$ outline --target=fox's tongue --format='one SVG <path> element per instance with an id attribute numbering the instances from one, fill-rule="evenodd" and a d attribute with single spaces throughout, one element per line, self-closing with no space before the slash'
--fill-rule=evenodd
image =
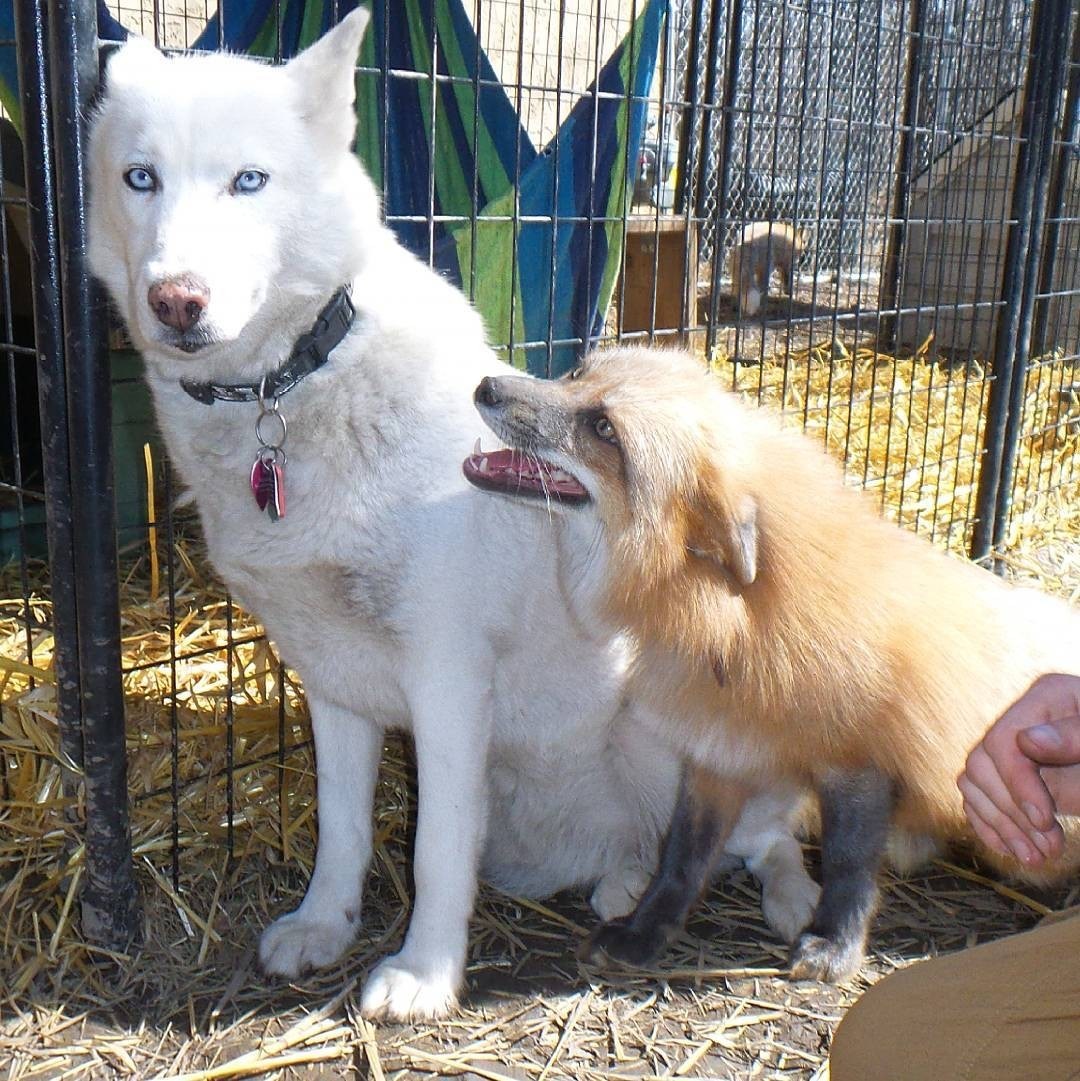
<path id="1" fill-rule="evenodd" d="M 512 449 L 500 449 L 488 452 L 477 451 L 464 460 L 463 467 L 464 474 L 471 483 L 480 488 L 515 495 L 555 498 L 567 502 L 584 502 L 588 500 L 588 493 L 578 480 L 563 469 L 533 455 Z"/>

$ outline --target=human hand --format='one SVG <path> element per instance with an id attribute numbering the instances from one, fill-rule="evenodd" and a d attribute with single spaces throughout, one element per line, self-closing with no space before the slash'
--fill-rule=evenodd
<path id="1" fill-rule="evenodd" d="M 994 723 L 968 757 L 966 766 L 958 781 L 968 819 L 982 843 L 1002 855 L 1012 855 L 1033 868 L 1063 852 L 1064 836 L 1055 814 L 1080 814 L 1080 677 L 1056 674 L 1041 677 Z"/>

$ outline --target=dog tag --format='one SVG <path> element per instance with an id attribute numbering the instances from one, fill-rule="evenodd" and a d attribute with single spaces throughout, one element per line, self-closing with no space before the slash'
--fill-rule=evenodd
<path id="1" fill-rule="evenodd" d="M 260 510 L 266 510 L 273 522 L 285 517 L 285 503 L 284 470 L 280 462 L 271 456 L 259 456 L 253 465 L 250 478 L 251 487 L 257 505 Z"/>

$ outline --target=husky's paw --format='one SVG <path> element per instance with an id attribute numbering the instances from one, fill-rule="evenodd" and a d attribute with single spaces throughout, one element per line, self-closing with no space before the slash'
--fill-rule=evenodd
<path id="1" fill-rule="evenodd" d="M 420 966 L 412 963 L 400 952 L 382 961 L 371 971 L 363 990 L 360 1009 L 366 1018 L 403 1022 L 436 1019 L 444 1016 L 456 1006 L 458 978 L 448 965 L 441 971 L 422 971 Z"/>
<path id="2" fill-rule="evenodd" d="M 821 892 L 820 886 L 800 868 L 792 873 L 778 875 L 762 886 L 762 912 L 767 925 L 785 942 L 792 945 L 810 923 L 817 908 Z"/>
<path id="3" fill-rule="evenodd" d="M 638 901 L 650 882 L 651 876 L 641 865 L 636 863 L 607 874 L 598 882 L 590 898 L 590 905 L 599 918 L 606 923 L 628 915 L 634 910 Z"/>
<path id="4" fill-rule="evenodd" d="M 351 945 L 356 932 L 356 924 L 343 917 L 340 921 L 315 919 L 298 909 L 280 918 L 264 931 L 259 941 L 259 963 L 265 974 L 294 978 L 309 970 L 328 966 L 338 961 Z"/>
<path id="5" fill-rule="evenodd" d="M 635 928 L 629 920 L 621 919 L 603 924 L 594 931 L 579 950 L 580 959 L 599 965 L 609 960 L 633 967 L 643 967 L 658 958 L 678 929 L 659 924 L 644 928 Z"/>
<path id="6" fill-rule="evenodd" d="M 799 938 L 791 953 L 790 966 L 791 978 L 797 980 L 814 980 L 832 983 L 842 983 L 854 976 L 860 968 L 865 953 L 861 942 L 837 941 L 806 931 Z"/>

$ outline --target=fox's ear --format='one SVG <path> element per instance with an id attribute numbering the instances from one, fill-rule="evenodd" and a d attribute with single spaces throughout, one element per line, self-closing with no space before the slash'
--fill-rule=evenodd
<path id="1" fill-rule="evenodd" d="M 362 6 L 356 8 L 338 24 L 287 64 L 285 70 L 298 87 L 301 99 L 301 108 L 306 119 L 330 137 L 347 143 L 351 141 L 355 126 L 354 114 L 356 63 L 361 43 L 371 17 L 370 11 Z"/>
<path id="2" fill-rule="evenodd" d="M 701 486 L 688 533 L 687 546 L 692 554 L 723 566 L 741 586 L 746 587 L 753 583 L 757 577 L 759 536 L 757 502 L 748 494 L 731 493 L 706 482 Z"/>

